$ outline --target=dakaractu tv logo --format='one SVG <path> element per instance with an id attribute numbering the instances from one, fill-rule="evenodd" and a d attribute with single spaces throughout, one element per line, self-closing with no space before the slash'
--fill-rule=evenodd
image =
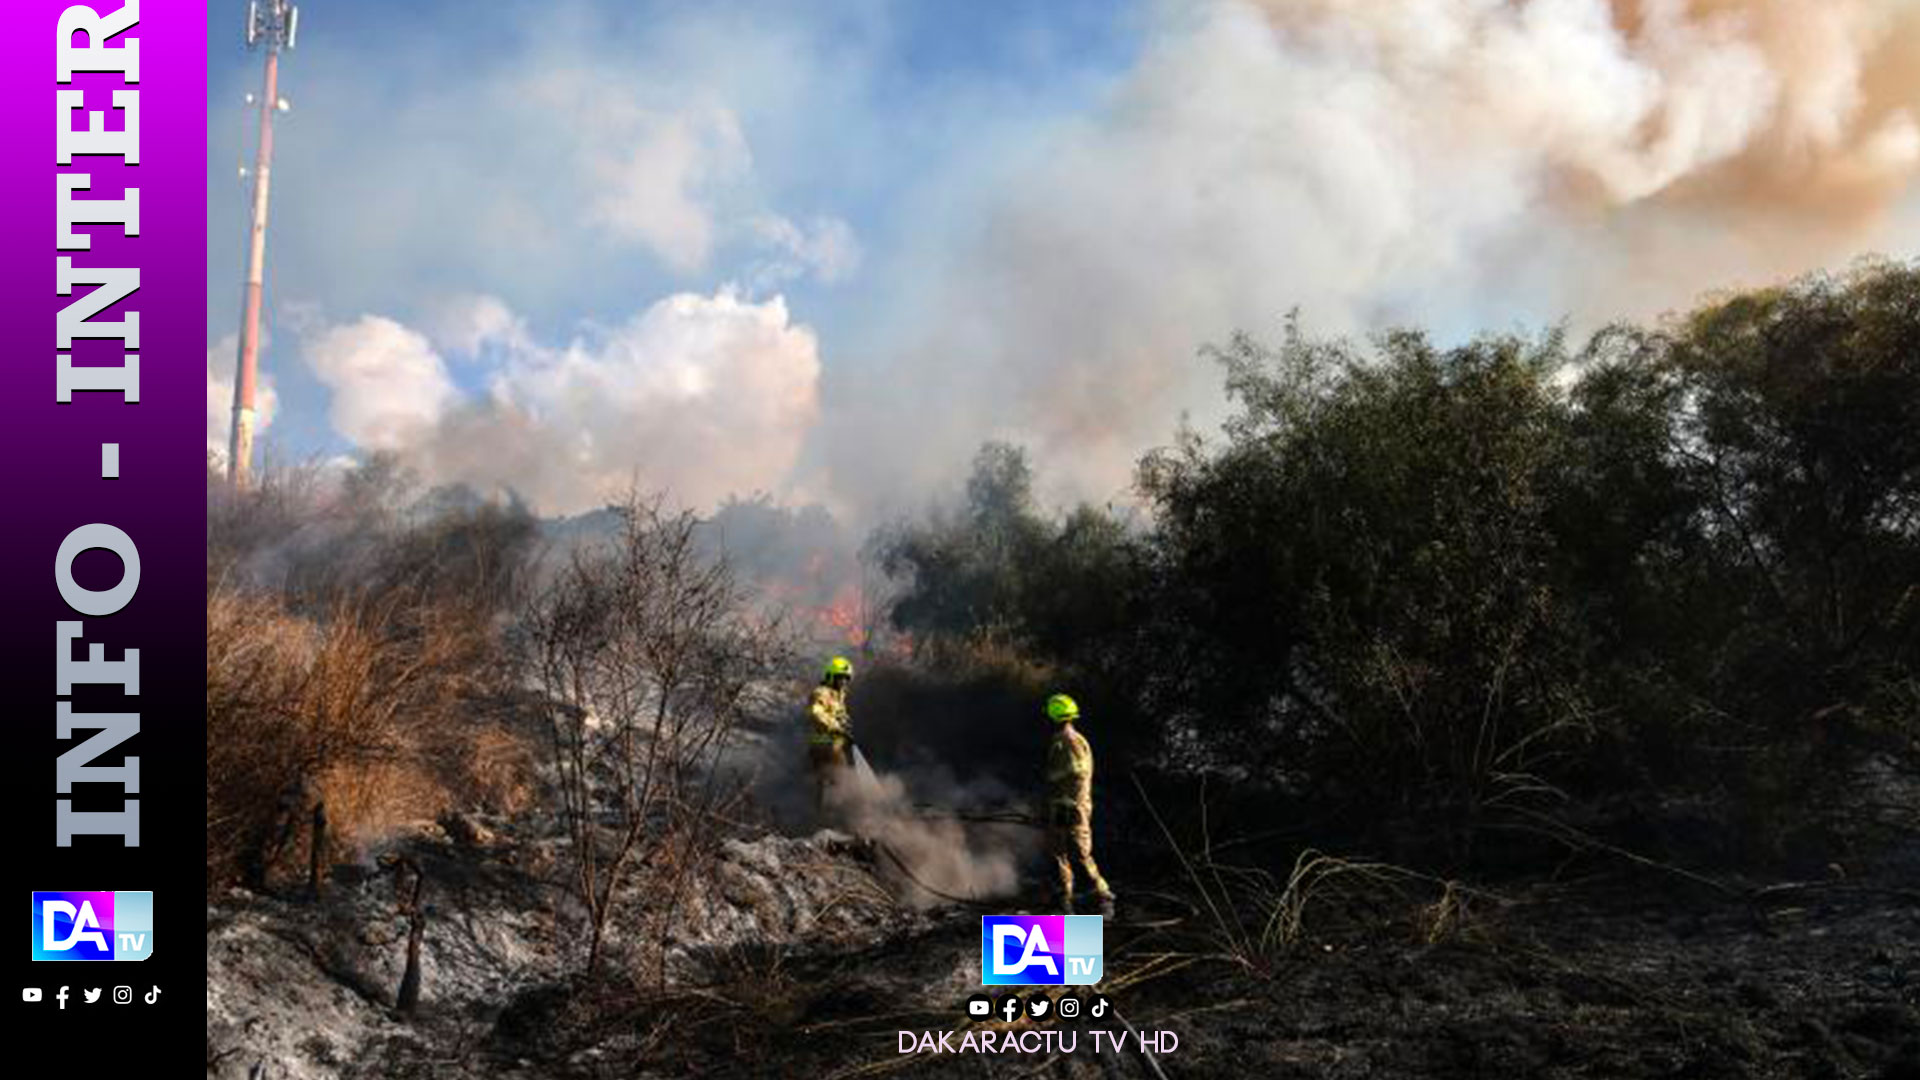
<path id="1" fill-rule="evenodd" d="M 91 892 L 33 892 L 32 897 L 33 961 L 134 961 L 146 959 L 153 951 L 153 894 L 149 891 Z"/>
<path id="2" fill-rule="evenodd" d="M 1093 985 L 1102 978 L 1104 957 L 1103 918 L 1097 915 L 997 916 L 982 916 L 982 982 L 986 985 Z"/>

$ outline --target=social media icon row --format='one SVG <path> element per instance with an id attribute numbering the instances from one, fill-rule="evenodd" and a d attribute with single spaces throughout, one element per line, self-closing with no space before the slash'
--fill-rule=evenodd
<path id="1" fill-rule="evenodd" d="M 984 994 L 976 994 L 969 997 L 966 1004 L 967 1017 L 978 1020 L 995 1019 L 1010 1024 L 1023 1015 L 1032 1020 L 1045 1021 L 1057 1015 L 1060 1019 L 1076 1019 L 1084 1015 L 1096 1019 L 1104 1019 L 1111 1014 L 1111 1004 L 1104 995 L 1094 994 L 1084 1000 L 1078 994 L 1066 993 L 1051 999 L 1045 993 L 1036 992 L 1023 999 L 1017 994 L 1006 994 L 994 997 Z"/>
<path id="2" fill-rule="evenodd" d="M 112 991 L 113 1004 L 131 1004 L 134 992 L 132 986 L 115 986 Z M 29 1003 L 38 1003 L 44 1000 L 43 990 L 39 987 L 25 987 L 22 991 L 22 1001 Z M 100 1001 L 103 991 L 99 988 L 86 988 L 81 991 L 82 1000 L 87 1004 L 94 1004 Z M 69 999 L 69 986 L 60 986 L 54 996 L 60 1009 L 64 1010 Z M 156 1004 L 161 990 L 156 984 L 142 999 L 148 1005 Z"/>

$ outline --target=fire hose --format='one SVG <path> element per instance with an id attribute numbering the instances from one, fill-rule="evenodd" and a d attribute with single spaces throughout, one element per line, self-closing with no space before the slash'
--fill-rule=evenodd
<path id="1" fill-rule="evenodd" d="M 927 804 L 915 804 L 914 809 L 921 817 L 950 819 L 969 823 L 1011 825 L 1033 828 L 1045 827 L 1033 815 L 1015 810 L 979 812 L 953 811 Z M 916 886 L 931 895 L 959 905 L 978 908 L 991 907 L 976 897 L 960 897 L 930 885 L 920 878 L 894 849 L 883 841 L 871 839 L 874 849 L 888 859 L 900 873 Z M 1152 1052 L 1146 1050 L 1138 1031 L 1115 1007 L 1114 1016 L 1132 1035 L 1149 1069 L 1160 1080 L 1168 1080 Z M 856 769 L 864 773 L 863 779 L 871 779 L 874 773 L 856 744 L 851 749 Z M 1153 925 L 1172 925 L 1183 920 L 1171 919 Z"/>
<path id="2" fill-rule="evenodd" d="M 928 819 L 951 820 L 969 824 L 1009 826 L 1044 830 L 1047 826 L 1036 814 L 1012 808 L 970 811 L 955 810 L 927 803 L 915 803 L 912 808 L 918 816 Z M 961 897 L 930 885 L 918 875 L 901 855 L 883 841 L 868 837 L 875 851 L 884 856 L 908 881 L 928 894 L 951 903 L 973 908 L 988 909 L 998 906 L 975 896 Z M 873 782 L 874 772 L 856 743 L 850 746 L 854 768 L 864 781 Z M 1185 921 L 1183 916 L 1128 923 L 1136 929 L 1154 929 L 1177 925 Z"/>
<path id="3" fill-rule="evenodd" d="M 913 808 L 916 814 L 924 818 L 952 820 L 973 824 L 1012 825 L 1038 829 L 1046 826 L 1032 813 L 1010 809 L 987 811 L 959 811 L 928 804 L 915 804 Z"/>
<path id="4" fill-rule="evenodd" d="M 902 858 L 889 846 L 881 841 L 873 840 L 875 849 L 886 856 L 903 875 L 916 886 L 932 895 L 950 902 L 966 906 L 984 908 L 992 906 L 983 902 L 976 897 L 963 898 L 936 888 L 928 884 L 916 875 Z"/>

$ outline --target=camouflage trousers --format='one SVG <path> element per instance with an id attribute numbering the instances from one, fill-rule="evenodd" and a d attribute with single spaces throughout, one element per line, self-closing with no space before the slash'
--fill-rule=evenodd
<path id="1" fill-rule="evenodd" d="M 1073 899 L 1076 867 L 1091 886 L 1096 896 L 1102 900 L 1110 898 L 1112 894 L 1093 857 L 1090 813 L 1064 807 L 1054 807 L 1051 813 L 1047 837 L 1048 849 L 1054 860 L 1059 883 L 1059 896 L 1063 904 L 1070 906 Z"/>

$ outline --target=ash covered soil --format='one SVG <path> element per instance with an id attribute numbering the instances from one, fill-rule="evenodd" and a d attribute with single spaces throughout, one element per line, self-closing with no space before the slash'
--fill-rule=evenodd
<path id="1" fill-rule="evenodd" d="M 616 897 L 599 978 L 585 979 L 584 911 L 569 892 L 571 851 L 553 814 L 453 815 L 388 834 L 332 870 L 320 899 L 283 880 L 272 894 L 227 889 L 208 904 L 208 1075 L 223 1080 L 604 1080 L 686 1076 L 1397 1077 L 1770 1077 L 1920 1080 L 1920 781 L 1886 773 L 1876 796 L 1901 808 L 1835 863 L 1803 860 L 1795 871 L 1698 874 L 1636 860 L 1622 851 L 1517 861 L 1533 871 L 1470 885 L 1420 875 L 1339 870 L 1298 891 L 1279 939 L 1258 943 L 1274 880 L 1192 860 L 1157 829 L 1109 822 L 1099 853 L 1123 900 L 1106 929 L 1103 992 L 1120 1021 L 1016 1021 L 1013 1031 L 1079 1032 L 1073 1052 L 902 1053 L 902 1034 L 1006 1034 L 1008 1025 L 965 1019 L 965 999 L 980 992 L 980 914 L 1042 912 L 1043 870 L 1033 838 L 999 821 L 921 833 L 922 873 L 980 851 L 1022 855 L 1015 895 L 978 905 L 944 901 L 918 885 L 886 848 L 832 828 L 786 835 L 762 821 L 716 820 L 703 869 L 670 891 L 643 870 Z M 418 1008 L 399 1010 L 414 877 L 425 876 Z M 1245 858 L 1285 875 L 1304 834 Z M 1135 1033 L 1170 1033 L 1178 1045 L 1148 1058 Z M 1093 1044 L 1093 1029 L 1130 1032 L 1124 1051 Z"/>
<path id="2" fill-rule="evenodd" d="M 899 899 L 911 890 L 868 845 L 831 831 L 793 838 L 741 830 L 670 923 L 667 970 L 636 978 L 622 974 L 620 945 L 662 932 L 644 919 L 620 925 L 606 979 L 583 982 L 566 902 L 549 882 L 556 845 L 532 828 L 464 822 L 396 837 L 391 850 L 429 868 L 436 906 L 423 938 L 423 1003 L 411 1018 L 393 1010 L 407 936 L 381 863 L 340 872 L 322 902 L 228 893 L 209 909 L 209 1076 L 274 1078 L 369 1077 L 970 1076 L 1707 1077 L 1920 1078 L 1920 843 L 1907 840 L 1874 859 L 1809 880 L 1719 891 L 1656 869 L 1607 869 L 1576 880 L 1522 882 L 1447 898 L 1330 891 L 1306 905 L 1300 936 L 1286 947 L 1234 955 L 1200 891 L 1178 866 L 1133 865 L 1121 917 L 1107 928 L 1104 991 L 1134 1030 L 1173 1032 L 1178 1046 L 1149 1060 L 1136 1049 L 1095 1051 L 1083 1020 L 1075 1053 L 902 1054 L 899 1033 L 1006 1029 L 963 1019 L 963 1000 L 978 991 L 979 908 L 951 905 L 921 910 Z"/>
<path id="3" fill-rule="evenodd" d="M 1827 885 L 1756 905 L 1663 897 L 1657 883 L 1617 881 L 1538 890 L 1451 941 L 1428 946 L 1398 934 L 1359 930 L 1313 936 L 1260 973 L 1225 958 L 1197 919 L 1160 927 L 1110 926 L 1104 991 L 1134 1030 L 1174 1032 L 1178 1047 L 1149 1063 L 1136 1051 L 1098 1054 L 1083 1033 L 1073 1054 L 900 1054 L 899 1031 L 966 1032 L 960 1003 L 978 987 L 978 921 L 957 911 L 927 930 L 842 955 L 797 960 L 786 970 L 788 1000 L 776 1018 L 744 1010 L 716 1010 L 678 1033 L 663 1072 L 826 1076 L 903 1075 L 1208 1076 L 1920 1077 L 1920 893 L 1865 883 Z M 550 1074 L 604 1077 L 653 1072 L 644 1062 Z"/>

